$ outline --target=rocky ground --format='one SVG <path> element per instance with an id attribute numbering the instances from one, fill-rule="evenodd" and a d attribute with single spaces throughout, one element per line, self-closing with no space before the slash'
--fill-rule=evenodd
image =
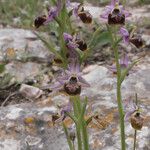
<path id="1" fill-rule="evenodd" d="M 0 112 L 0 149 L 5 150 L 32 150 L 67 150 L 68 148 L 64 133 L 60 124 L 53 124 L 53 116 L 59 113 L 58 105 L 62 106 L 68 102 L 68 97 L 58 93 L 54 95 L 50 91 L 40 88 L 50 83 L 53 79 L 53 74 L 59 72 L 59 68 L 51 65 L 51 54 L 39 39 L 29 30 L 8 28 L 7 29 L 0 29 L 0 62 L 7 61 L 5 73 L 8 73 L 12 76 L 9 81 L 6 87 L 0 89 L 0 105 L 1 103 Z M 102 55 L 97 50 L 93 57 L 89 59 L 90 63 L 83 69 L 84 77 L 92 86 L 83 90 L 82 96 L 89 96 L 88 111 L 89 109 L 88 115 L 91 115 L 91 109 L 93 114 L 97 114 L 89 126 L 91 150 L 120 150 L 120 142 L 116 96 L 116 76 L 108 69 L 109 62 L 100 60 Z M 142 130 L 137 132 L 137 150 L 149 150 L 150 148 L 150 99 L 150 55 L 149 51 L 150 45 L 150 26 L 146 24 L 146 28 L 142 28 L 142 37 L 145 42 L 145 48 L 138 51 L 137 50 L 129 53 L 129 57 L 133 60 L 139 57 L 142 57 L 140 62 L 134 67 L 132 71 L 123 83 L 122 90 L 123 101 L 130 99 L 134 99 L 136 93 L 138 93 L 139 104 L 143 111 L 143 114 L 146 118 Z M 136 21 L 140 19 L 143 20 L 150 16 L 149 10 L 150 5 L 133 9 L 129 8 L 133 15 L 130 19 Z M 133 145 L 133 137 L 134 131 L 128 122 L 126 122 L 126 136 L 127 150 L 131 150 Z M 87 7 L 95 18 L 99 18 L 98 14 L 102 12 L 103 8 L 87 6 Z M 73 126 L 68 118 L 65 122 L 67 126 L 71 128 Z M 32 92 L 22 92 L 26 88 Z M 130 46 L 128 50 L 133 50 Z M 143 25 L 141 21 L 141 26 Z M 2 79 L 3 74 L 1 76 Z"/>

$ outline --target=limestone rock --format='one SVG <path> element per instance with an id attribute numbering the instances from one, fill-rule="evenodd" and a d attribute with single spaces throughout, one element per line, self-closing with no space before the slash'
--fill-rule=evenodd
<path id="1" fill-rule="evenodd" d="M 15 29 L 11 28 L 9 29 L 0 29 L 0 47 L 3 54 L 4 55 L 9 48 L 14 49 L 14 53 L 16 53 L 17 57 L 21 57 L 26 54 L 26 55 L 30 56 L 34 56 L 38 57 L 47 58 L 45 57 L 51 53 L 48 50 L 40 40 L 34 35 L 32 31 L 28 30 L 20 29 Z"/>
<path id="2" fill-rule="evenodd" d="M 19 91 L 22 95 L 28 98 L 35 99 L 39 98 L 42 94 L 43 92 L 43 91 L 36 87 L 31 86 L 24 84 L 22 84 Z"/>

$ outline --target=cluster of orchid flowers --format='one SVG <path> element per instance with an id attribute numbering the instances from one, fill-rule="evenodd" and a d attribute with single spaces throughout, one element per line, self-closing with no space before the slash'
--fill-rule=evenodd
<path id="1" fill-rule="evenodd" d="M 46 15 L 42 15 L 37 17 L 34 22 L 35 27 L 38 28 L 43 25 L 47 25 L 48 23 L 53 21 L 54 20 L 56 19 L 59 14 L 62 8 L 62 0 L 58 0 L 56 4 L 56 6 L 50 7 L 48 9 L 48 14 Z M 71 11 L 70 12 L 75 16 L 78 18 L 80 18 L 82 22 L 88 24 L 92 23 L 92 15 L 88 12 L 90 11 L 85 11 L 83 5 L 81 4 L 75 3 L 73 6 L 69 0 L 67 0 L 66 5 L 66 6 L 69 10 L 71 7 Z"/>
<path id="2" fill-rule="evenodd" d="M 91 85 L 82 77 L 81 66 L 78 59 L 78 54 L 77 50 L 79 50 L 83 52 L 87 50 L 88 48 L 86 42 L 82 39 L 78 33 L 69 34 L 67 31 L 63 33 L 63 39 L 65 43 L 65 46 L 67 50 L 66 57 L 68 60 L 68 64 L 69 64 L 67 69 L 65 69 L 61 76 L 57 78 L 57 81 L 53 86 L 49 87 L 53 90 L 62 91 L 64 92 L 71 97 L 72 96 L 80 95 L 81 92 L 83 87 L 88 87 Z M 131 16 L 131 14 L 127 11 L 124 8 L 119 2 L 119 0 L 112 0 L 110 5 L 106 6 L 104 12 L 100 17 L 107 20 L 107 24 L 111 26 L 117 26 L 118 32 L 118 34 L 125 44 L 129 45 L 130 43 L 132 44 L 137 48 L 139 48 L 143 46 L 143 42 L 140 35 L 134 34 L 135 28 L 133 28 L 130 33 L 125 27 L 125 23 L 127 18 Z M 48 8 L 48 12 L 46 15 L 42 15 L 36 18 L 34 22 L 35 27 L 38 28 L 43 25 L 47 25 L 48 23 L 53 21 L 56 20 L 57 22 L 57 18 L 62 9 L 63 5 L 62 7 L 63 0 L 58 0 L 55 4 L 55 6 Z M 65 6 L 66 4 L 66 8 L 70 9 L 69 15 L 70 13 L 79 19 L 84 23 L 87 24 L 91 24 L 92 22 L 92 16 L 89 12 L 85 10 L 83 4 L 76 4 L 76 2 L 73 6 L 72 3 L 68 0 L 67 0 Z M 131 110 L 126 112 L 125 118 L 130 118 L 130 120 L 131 124 L 134 129 L 139 130 L 142 128 L 143 124 L 143 119 L 137 106 L 133 106 Z M 125 54 L 119 61 L 120 66 L 122 71 L 123 70 L 128 68 L 130 63 L 127 55 Z M 70 112 L 72 107 L 70 103 L 68 105 L 61 109 L 61 121 L 65 119 L 66 117 L 66 112 Z M 116 66 L 112 65 L 111 69 L 113 73 L 117 74 L 117 70 Z"/>

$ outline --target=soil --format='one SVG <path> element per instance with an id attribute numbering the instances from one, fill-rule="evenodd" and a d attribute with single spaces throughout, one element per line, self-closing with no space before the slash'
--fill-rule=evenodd
<path id="1" fill-rule="evenodd" d="M 0 89 L 0 106 L 5 106 L 10 105 L 17 104 L 25 102 L 29 102 L 29 99 L 26 98 L 22 96 L 19 92 L 20 85 L 18 84 L 14 84 L 4 89 Z"/>

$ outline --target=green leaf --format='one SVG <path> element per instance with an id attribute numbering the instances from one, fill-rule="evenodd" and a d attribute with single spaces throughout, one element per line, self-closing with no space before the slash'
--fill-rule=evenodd
<path id="1" fill-rule="evenodd" d="M 90 116 L 86 121 L 86 122 L 87 127 L 92 120 L 93 116 Z"/>
<path id="2" fill-rule="evenodd" d="M 67 12 L 65 4 L 63 4 L 63 7 L 61 13 L 61 22 L 62 20 L 64 24 L 66 21 L 66 16 L 68 15 Z"/>
<path id="3" fill-rule="evenodd" d="M 50 0 L 50 2 L 54 5 L 56 5 L 58 3 L 54 0 Z"/>
<path id="4" fill-rule="evenodd" d="M 79 63 L 82 64 L 84 55 L 84 52 L 77 48 L 76 50 L 79 56 Z"/>
<path id="5" fill-rule="evenodd" d="M 123 82 L 125 78 L 128 73 L 133 67 L 133 66 L 139 62 L 141 60 L 139 59 L 137 60 L 136 60 L 131 64 L 130 64 L 128 68 L 124 70 L 121 76 L 121 84 Z"/>
<path id="6" fill-rule="evenodd" d="M 144 3 L 145 0 L 140 0 L 138 1 Z"/>
<path id="7" fill-rule="evenodd" d="M 49 41 L 49 42 L 45 40 L 45 38 L 39 34 L 35 32 L 34 33 L 45 45 L 52 53 L 56 55 L 56 57 L 60 58 L 61 59 L 62 59 L 59 53 L 57 52 L 52 43 L 52 41 Z M 50 45 L 50 43 L 51 43 L 51 44 Z"/>
<path id="8" fill-rule="evenodd" d="M 93 48 L 97 46 L 97 45 L 102 46 L 106 44 L 111 43 L 111 39 L 110 34 L 108 31 L 104 31 L 99 28 L 100 29 L 97 29 L 93 35 L 92 40 L 91 40 L 89 45 L 88 46 L 88 47 L 93 49 Z"/>
<path id="9" fill-rule="evenodd" d="M 106 44 L 112 43 L 111 42 L 111 37 L 109 32 L 104 30 L 100 27 L 93 33 L 93 35 L 90 42 L 89 41 L 88 49 L 83 53 L 85 54 L 81 56 L 81 60 L 79 61 L 83 62 L 91 53 L 93 49 L 97 46 L 101 47 L 102 46 Z"/>
<path id="10" fill-rule="evenodd" d="M 10 82 L 10 81 L 12 78 L 12 76 L 11 75 L 7 73 L 8 74 L 6 74 L 2 77 L 0 79 L 0 89 L 4 89 L 5 87 L 9 86 Z"/>
<path id="11" fill-rule="evenodd" d="M 70 117 L 70 120 L 71 118 L 73 122 L 76 123 L 78 122 L 77 118 L 72 114 L 68 112 L 64 113 L 69 117 Z"/>
<path id="12" fill-rule="evenodd" d="M 0 73 L 2 73 L 5 69 L 5 64 L 0 64 Z"/>
<path id="13" fill-rule="evenodd" d="M 86 111 L 87 101 L 88 101 L 87 97 L 86 97 L 83 102 L 81 114 L 81 119 L 84 119 L 84 116 Z"/>
<path id="14" fill-rule="evenodd" d="M 66 125 L 63 123 L 62 123 L 64 130 L 67 140 L 70 150 L 73 150 L 73 146 L 70 138 L 69 135 Z"/>

